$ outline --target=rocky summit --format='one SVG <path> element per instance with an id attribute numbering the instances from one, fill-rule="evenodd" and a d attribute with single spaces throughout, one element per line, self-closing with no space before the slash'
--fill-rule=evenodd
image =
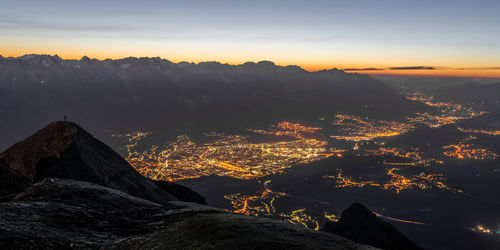
<path id="1" fill-rule="evenodd" d="M 231 214 L 220 209 L 204 205 L 205 199 L 193 190 L 175 183 L 152 181 L 140 175 L 118 154 L 74 123 L 68 122 L 54 122 L 0 154 L 0 249 L 221 249 L 374 249 L 373 247 L 353 242 L 365 239 L 352 237 L 352 227 L 346 227 L 344 223 L 358 223 L 362 226 L 368 225 L 369 230 L 361 230 L 363 234 L 374 234 L 370 237 L 399 241 L 392 237 L 394 229 L 373 232 L 371 217 L 362 216 L 358 218 L 369 222 L 347 220 L 344 213 L 334 233 L 315 231 L 285 222 L 271 219 Z M 366 244 L 377 245 L 367 240 Z"/>
<path id="2" fill-rule="evenodd" d="M 350 207 L 343 211 L 338 222 L 327 222 L 324 227 L 324 231 L 334 233 L 342 236 L 357 242 L 385 249 L 393 250 L 404 249 L 413 250 L 421 249 L 420 247 L 411 241 L 390 224 L 380 219 L 371 211 L 361 204 L 356 202 L 351 205 Z"/>
<path id="3" fill-rule="evenodd" d="M 90 182 L 125 192 L 132 195 L 156 202 L 162 203 L 178 199 L 142 176 L 126 161 L 116 152 L 74 123 L 70 122 L 55 122 L 48 125 L 31 136 L 9 148 L 0 155 L 0 160 L 30 180 L 34 182 L 47 178 L 63 178 Z"/>

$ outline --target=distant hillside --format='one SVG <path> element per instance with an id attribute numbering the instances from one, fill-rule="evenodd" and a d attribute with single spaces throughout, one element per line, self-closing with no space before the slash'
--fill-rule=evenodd
<path id="1" fill-rule="evenodd" d="M 438 128 L 422 127 L 416 129 L 408 132 L 391 140 L 388 144 L 392 146 L 404 148 L 417 148 L 421 149 L 425 151 L 429 151 L 432 149 L 438 149 L 445 145 L 456 144 L 462 139 L 466 137 L 466 135 L 457 129 L 457 125 L 447 125 Z"/>
<path id="2" fill-rule="evenodd" d="M 453 77 L 418 77 L 396 76 L 376 76 L 376 78 L 381 80 L 388 85 L 398 89 L 401 88 L 411 90 L 432 91 L 437 89 L 461 86 L 465 84 L 481 84 L 475 80 L 471 78 Z"/>
<path id="3" fill-rule="evenodd" d="M 240 65 L 231 65 L 209 62 L 195 64 L 182 62 L 177 64 L 160 58 L 127 58 L 116 60 L 97 60 L 84 57 L 80 60 L 63 60 L 57 56 L 41 55 L 27 55 L 17 58 L 0 58 L 0 124 L 1 150 L 12 142 L 22 139 L 42 125 L 54 120 L 59 120 L 65 115 L 87 127 L 95 133 L 107 128 L 118 130 L 130 130 L 140 128 L 187 128 L 191 127 L 222 130 L 244 128 L 261 125 L 277 120 L 292 119 L 297 120 L 316 119 L 319 115 L 347 112 L 387 119 L 403 118 L 408 112 L 425 109 L 422 105 L 407 100 L 390 87 L 366 75 L 351 74 L 335 69 L 317 72 L 308 72 L 296 66 L 278 66 L 271 62 L 247 63 Z"/>
<path id="4" fill-rule="evenodd" d="M 500 83 L 478 84 L 472 84 L 466 84 L 459 86 L 443 88 L 435 90 L 436 99 L 441 100 L 452 100 L 458 103 L 470 104 L 477 108 L 481 109 L 494 110 L 500 108 Z"/>

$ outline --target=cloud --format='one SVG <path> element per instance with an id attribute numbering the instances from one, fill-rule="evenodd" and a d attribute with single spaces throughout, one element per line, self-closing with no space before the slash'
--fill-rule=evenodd
<path id="1" fill-rule="evenodd" d="M 349 68 L 341 69 L 344 71 L 370 71 L 385 70 L 385 68 L 375 68 L 372 67 L 368 68 Z"/>
<path id="2" fill-rule="evenodd" d="M 473 67 L 471 68 L 454 68 L 454 70 L 500 70 L 500 67 Z"/>
<path id="3" fill-rule="evenodd" d="M 434 70 L 449 69 L 446 67 L 426 66 L 401 66 L 397 67 L 377 67 L 357 68 L 350 68 L 342 69 L 345 71 L 371 71 L 390 70 Z"/>
<path id="4" fill-rule="evenodd" d="M 403 67 L 390 67 L 387 69 L 394 70 L 436 70 L 437 68 L 438 67 L 430 66 L 407 66 Z"/>
<path id="5" fill-rule="evenodd" d="M 130 27 L 123 26 L 117 25 L 105 25 L 97 24 L 93 25 L 81 24 L 64 24 L 49 22 L 40 20 L 36 20 L 2 17 L 4 18 L 0 18 L 0 27 L 3 29 L 17 30 L 22 29 L 47 30 L 70 31 L 117 31 L 130 30 Z"/>
<path id="6" fill-rule="evenodd" d="M 375 71 L 394 70 L 458 70 L 500 70 L 500 67 L 483 67 L 455 68 L 451 67 L 433 66 L 400 66 L 398 67 L 377 67 L 355 68 L 345 68 L 341 70 L 346 71 Z"/>

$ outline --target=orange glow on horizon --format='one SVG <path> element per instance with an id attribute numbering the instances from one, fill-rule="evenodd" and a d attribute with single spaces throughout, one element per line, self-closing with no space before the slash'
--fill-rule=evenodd
<path id="1" fill-rule="evenodd" d="M 290 60 L 269 60 L 274 62 L 278 65 L 297 65 L 307 71 L 312 72 L 331 69 L 335 68 L 339 69 L 350 68 L 361 68 L 360 70 L 346 70 L 347 73 L 356 73 L 372 75 L 416 76 L 443 77 L 459 77 L 482 78 L 500 78 L 500 68 L 496 69 L 457 69 L 449 68 L 429 70 L 392 70 L 388 69 L 374 70 L 361 70 L 364 68 L 369 68 L 356 65 L 329 64 L 325 62 L 321 63 L 312 63 L 308 60 L 301 60 L 294 62 Z M 78 60 L 84 56 L 100 60 L 111 59 L 120 59 L 128 57 L 159 57 L 148 53 L 117 51 L 100 51 L 87 54 L 83 51 L 60 50 L 58 54 L 49 49 L 28 50 L 21 48 L 16 48 L 9 51 L 0 51 L 0 55 L 6 57 L 19 57 L 28 54 L 42 54 L 59 55 L 62 59 Z M 237 65 L 252 61 L 242 58 L 231 58 L 233 59 L 219 58 L 209 59 L 209 57 L 202 57 L 198 58 L 173 54 L 172 56 L 166 57 L 159 56 L 175 63 L 186 61 L 196 63 L 211 61 L 218 61 L 224 64 Z M 261 61 L 269 59 L 253 60 L 254 61 Z M 378 63 L 375 65 L 384 65 L 384 63 Z M 461 68 L 475 68 L 473 66 Z M 403 65 L 414 65 L 410 63 Z"/>
<path id="2" fill-rule="evenodd" d="M 500 78 L 500 69 L 490 70 L 469 70 L 449 69 L 445 69 L 441 70 L 437 69 L 435 70 L 384 70 L 362 71 L 364 70 L 356 71 L 345 71 L 351 73 L 356 73 L 374 75 L 386 75 L 403 76 L 440 77 L 456 77 L 479 78 Z"/>

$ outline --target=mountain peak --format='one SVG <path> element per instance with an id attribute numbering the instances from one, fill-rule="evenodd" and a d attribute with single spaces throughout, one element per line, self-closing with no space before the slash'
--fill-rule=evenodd
<path id="1" fill-rule="evenodd" d="M 394 227 L 390 224 L 377 217 L 377 215 L 375 214 L 359 202 L 355 202 L 342 212 L 341 216 L 338 222 L 327 222 L 324 227 L 324 231 L 331 232 L 360 243 L 369 245 L 385 249 L 414 249 L 416 250 L 421 248 L 407 238 Z"/>
<path id="2" fill-rule="evenodd" d="M 85 56 L 83 56 L 80 60 L 80 61 L 88 63 L 92 61 L 91 60 L 89 57 Z"/>
<path id="3" fill-rule="evenodd" d="M 54 56 L 47 54 L 27 54 L 20 57 L 18 58 L 35 65 L 41 65 L 46 67 L 59 64 L 64 61 L 58 55 L 54 55 Z"/>
<path id="4" fill-rule="evenodd" d="M 260 61 L 256 64 L 258 65 L 272 67 L 276 66 L 276 64 L 275 63 L 271 61 L 263 60 L 264 61 Z"/>
<path id="5" fill-rule="evenodd" d="M 134 170 L 132 166 L 113 150 L 76 124 L 72 122 L 58 121 L 48 125 L 31 136 L 9 148 L 4 152 L 0 154 L 0 160 L 10 167 L 14 169 L 33 182 L 46 178 L 63 178 L 91 182 L 107 187 L 114 188 L 138 197 L 161 203 L 177 199 Z"/>
<path id="6" fill-rule="evenodd" d="M 19 142 L 0 154 L 0 158 L 12 168 L 16 170 L 32 181 L 36 178 L 36 165 L 40 160 L 52 157 L 60 157 L 60 154 L 70 145 L 73 140 L 73 137 L 81 127 L 71 122 L 58 121 L 49 124 L 45 127 L 23 141 Z"/>

